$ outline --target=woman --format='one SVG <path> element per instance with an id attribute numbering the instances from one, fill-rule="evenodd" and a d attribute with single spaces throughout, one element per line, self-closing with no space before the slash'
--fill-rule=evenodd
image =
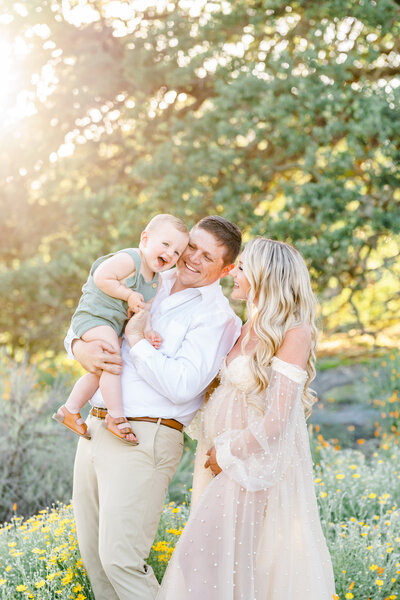
<path id="1" fill-rule="evenodd" d="M 257 237 L 248 244 L 232 273 L 234 278 L 233 298 L 247 300 L 248 318 L 236 343 L 220 369 L 220 382 L 202 411 L 193 485 L 192 512 L 167 569 L 157 600 L 332 600 L 335 590 L 331 561 L 321 528 L 313 483 L 313 474 L 305 414 L 310 412 L 314 399 L 308 387 L 315 374 L 314 364 L 317 333 L 315 322 L 315 302 L 306 265 L 298 252 L 288 244 Z"/>

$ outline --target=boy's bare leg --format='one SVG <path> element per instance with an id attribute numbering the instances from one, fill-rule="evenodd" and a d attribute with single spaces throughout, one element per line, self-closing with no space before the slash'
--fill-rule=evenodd
<path id="1" fill-rule="evenodd" d="M 103 370 L 99 380 L 99 386 L 111 420 L 107 415 L 107 422 L 108 428 L 113 434 L 130 443 L 136 443 L 137 441 L 130 425 L 124 418 L 120 375 L 116 375 Z M 112 346 L 115 351 L 119 353 L 120 349 L 119 337 L 112 327 L 106 326 L 98 326 L 86 332 L 82 337 L 83 341 L 103 340 Z"/>
<path id="2" fill-rule="evenodd" d="M 99 378 L 97 375 L 90 373 L 85 373 L 75 384 L 65 404 L 68 411 L 74 414 L 78 413 L 91 398 L 99 387 Z"/>

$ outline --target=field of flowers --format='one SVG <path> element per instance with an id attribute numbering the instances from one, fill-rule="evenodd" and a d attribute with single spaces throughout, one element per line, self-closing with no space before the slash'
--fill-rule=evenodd
<path id="1" fill-rule="evenodd" d="M 372 440 L 359 440 L 355 448 L 344 449 L 323 439 L 318 431 L 311 432 L 312 447 L 315 460 L 315 485 L 322 523 L 333 560 L 337 592 L 336 600 L 395 600 L 400 597 L 400 449 L 399 445 L 400 399 L 397 392 L 400 373 L 400 356 L 396 353 L 383 362 L 389 377 L 382 382 L 380 398 L 374 390 L 371 400 L 381 411 L 381 417 L 376 426 L 376 437 Z M 71 506 L 59 505 L 39 512 L 36 516 L 24 520 L 16 515 L 0 528 L 0 600 L 21 598 L 77 600 L 94 599 L 80 558 Z M 188 505 L 169 503 L 164 508 L 158 532 L 149 559 L 159 580 L 161 578 L 188 516 Z"/>
<path id="2" fill-rule="evenodd" d="M 77 542 L 75 525 L 71 505 L 59 505 L 50 509 L 42 510 L 35 516 L 25 520 L 15 517 L 0 528 L 0 598 L 10 600 L 26 598 L 41 600 L 52 600 L 56 598 L 72 600 L 94 600 L 86 573 L 82 563 Z M 159 529 L 149 560 L 153 567 L 157 577 L 161 579 L 178 538 L 187 519 L 188 509 L 186 505 L 176 506 L 172 503 L 164 507 Z"/>

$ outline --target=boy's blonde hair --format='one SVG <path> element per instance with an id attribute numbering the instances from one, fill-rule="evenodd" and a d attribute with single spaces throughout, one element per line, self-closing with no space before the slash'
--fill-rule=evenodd
<path id="1" fill-rule="evenodd" d="M 248 314 L 251 327 L 259 340 L 251 362 L 251 368 L 258 383 L 259 390 L 265 389 L 268 384 L 267 366 L 280 347 L 288 330 L 297 326 L 304 325 L 309 327 L 311 334 L 311 351 L 305 368 L 308 376 L 303 393 L 303 405 L 308 416 L 311 412 L 312 406 L 315 401 L 315 395 L 307 388 L 315 376 L 315 352 L 317 340 L 317 330 L 315 322 L 316 300 L 312 290 L 308 269 L 300 253 L 293 247 L 283 242 L 257 237 L 247 244 L 243 253 L 243 271 L 250 284 L 250 291 L 248 299 Z M 249 333 L 243 341 L 244 346 L 249 338 Z"/>
<path id="2" fill-rule="evenodd" d="M 189 235 L 188 229 L 184 222 L 181 219 L 170 214 L 158 214 L 150 220 L 145 229 L 148 232 L 152 232 L 158 227 L 167 223 L 174 227 L 176 230 Z"/>

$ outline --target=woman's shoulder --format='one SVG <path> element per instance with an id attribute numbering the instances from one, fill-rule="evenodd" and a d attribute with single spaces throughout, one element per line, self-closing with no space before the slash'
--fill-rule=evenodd
<path id="1" fill-rule="evenodd" d="M 288 330 L 286 334 L 285 339 L 289 339 L 290 341 L 294 341 L 298 340 L 304 342 L 309 342 L 311 345 L 312 337 L 312 333 L 311 328 L 309 324 L 300 324 Z"/>
<path id="2" fill-rule="evenodd" d="M 301 324 L 287 331 L 282 344 L 276 354 L 277 357 L 284 361 L 298 366 L 302 369 L 306 368 L 312 345 L 312 334 L 310 326 L 306 324 Z"/>

